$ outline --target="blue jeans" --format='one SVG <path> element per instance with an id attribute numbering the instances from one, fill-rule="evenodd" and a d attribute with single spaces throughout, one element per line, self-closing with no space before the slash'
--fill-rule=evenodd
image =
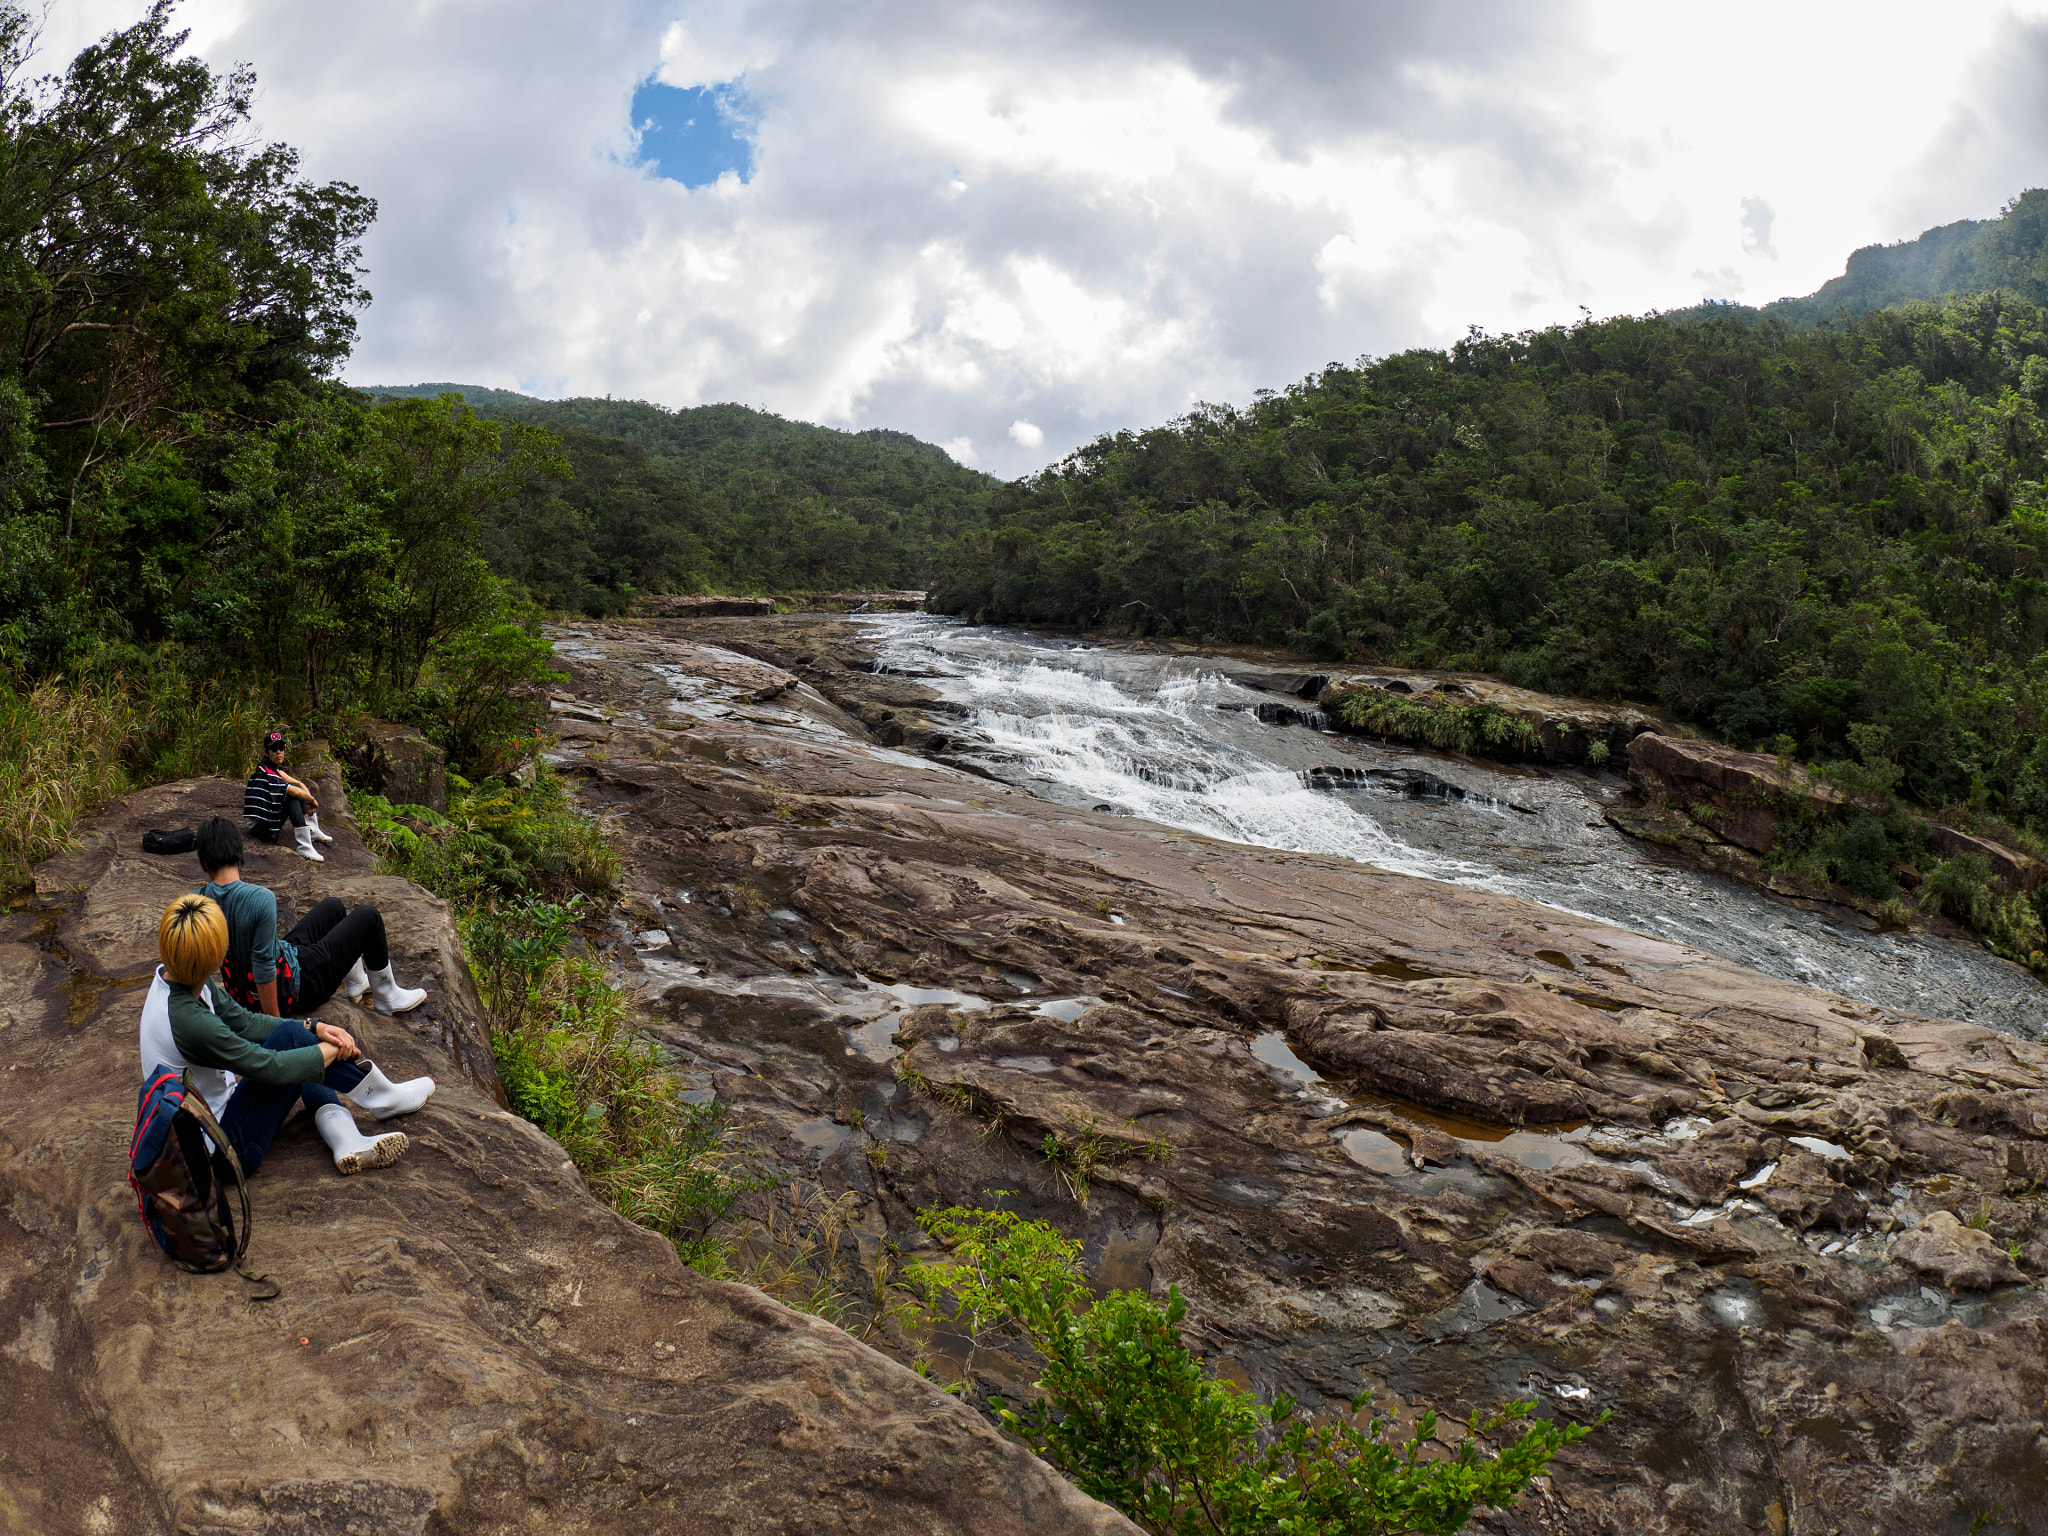
<path id="1" fill-rule="evenodd" d="M 292 1106 L 303 1099 L 310 1116 L 324 1106 L 337 1103 L 339 1095 L 352 1091 L 367 1074 L 363 1068 L 349 1062 L 337 1061 L 327 1067 L 321 1082 L 279 1086 L 241 1080 L 218 1119 L 236 1152 L 246 1176 L 257 1170 Z M 263 1042 L 269 1050 L 282 1051 L 320 1043 L 309 1027 L 295 1021 L 282 1021 Z"/>

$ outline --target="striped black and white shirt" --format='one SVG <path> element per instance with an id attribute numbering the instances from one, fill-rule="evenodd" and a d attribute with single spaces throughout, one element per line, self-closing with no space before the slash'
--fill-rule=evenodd
<path id="1" fill-rule="evenodd" d="M 245 784 L 244 819 L 248 831 L 269 841 L 277 841 L 285 819 L 288 788 L 287 779 L 277 770 L 260 761 Z"/>

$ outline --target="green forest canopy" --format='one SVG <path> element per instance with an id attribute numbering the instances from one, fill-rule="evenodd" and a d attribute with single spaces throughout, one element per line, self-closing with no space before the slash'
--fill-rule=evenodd
<path id="1" fill-rule="evenodd" d="M 977 618 L 1292 644 L 1332 657 L 1491 669 L 1532 688 L 1658 703 L 1737 742 L 1836 758 L 1858 750 L 1899 760 L 1907 791 L 1928 804 L 1976 804 L 2048 832 L 2048 492 L 2048 310 L 2004 290 L 1935 302 L 1919 301 L 1797 331 L 1773 316 L 1706 310 L 1556 327 L 1329 368 L 1247 407 L 1204 406 L 1156 430 L 1110 434 L 992 499 L 987 526 L 966 532 L 937 564 L 932 606 Z M 2003 228 L 2032 232 L 1998 274 L 2040 262 L 2046 195 L 2034 191 L 2011 206 Z"/>
<path id="2" fill-rule="evenodd" d="M 333 380 L 353 344 L 356 311 L 368 303 L 359 253 L 376 205 L 353 186 L 302 180 L 294 150 L 253 140 L 248 123 L 256 79 L 246 67 L 219 75 L 189 56 L 163 2 L 136 24 L 84 48 L 58 77 L 29 75 L 35 20 L 17 5 L 0 5 L 0 686 L 62 672 L 167 678 L 186 690 L 264 688 L 279 711 L 331 712 L 351 702 L 400 703 L 418 687 L 431 659 L 459 637 L 503 624 L 509 599 L 479 548 L 486 514 L 517 488 L 566 469 L 546 434 L 419 399 L 371 406 Z"/>
<path id="3" fill-rule="evenodd" d="M 923 588 L 934 552 L 979 520 L 997 479 L 956 464 L 941 448 L 894 430 L 836 431 L 730 403 L 671 410 L 643 402 L 585 398 L 552 401 L 471 385 L 370 386 L 365 394 L 390 399 L 455 394 L 487 417 L 544 428 L 559 436 L 571 470 L 564 481 L 536 481 L 500 513 L 487 538 L 492 566 L 552 608 L 601 614 L 626 608 L 635 592 L 780 592 L 858 588 Z"/>

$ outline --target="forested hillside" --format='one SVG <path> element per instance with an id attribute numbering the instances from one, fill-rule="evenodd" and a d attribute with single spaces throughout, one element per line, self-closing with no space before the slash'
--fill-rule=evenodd
<path id="1" fill-rule="evenodd" d="M 365 393 L 390 399 L 456 394 L 487 417 L 545 428 L 559 436 L 571 469 L 567 480 L 534 482 L 504 510 L 489 537 L 493 568 L 555 608 L 600 614 L 625 608 L 636 591 L 792 591 L 855 587 L 924 587 L 934 550 L 977 524 L 996 480 L 956 464 L 937 446 L 895 431 L 839 432 L 729 403 L 671 410 L 641 402 L 586 398 L 551 401 L 467 384 L 426 384 L 400 387 L 372 386 Z"/>
<path id="2" fill-rule="evenodd" d="M 1914 241 L 1860 248 L 1849 257 L 1843 274 L 1806 297 L 1782 299 L 1762 307 L 1761 314 L 1797 329 L 1910 301 L 2003 290 L 2037 305 L 2048 305 L 2048 190 L 2033 188 L 2011 201 L 1995 220 L 1964 220 L 1928 230 Z"/>
<path id="3" fill-rule="evenodd" d="M 1211 405 L 1155 430 L 1106 436 L 993 500 L 988 528 L 963 538 L 940 565 L 933 605 L 960 614 L 1234 640 L 1287 640 L 1327 656 L 1492 669 L 1533 688 L 1658 702 L 1736 742 L 1901 764 L 1909 792 L 1930 803 L 1977 802 L 2048 829 L 2048 496 L 2042 486 L 2048 443 L 2048 311 L 2001 294 L 1896 308 L 1805 334 L 1733 318 L 1626 318 L 1492 338 L 1325 371 L 1242 409 Z"/>

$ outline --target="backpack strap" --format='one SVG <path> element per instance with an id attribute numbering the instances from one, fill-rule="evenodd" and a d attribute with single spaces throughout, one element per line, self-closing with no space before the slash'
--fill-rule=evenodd
<path id="1" fill-rule="evenodd" d="M 220 1217 L 234 1235 L 233 1268 L 247 1282 L 269 1287 L 267 1291 L 248 1298 L 256 1303 L 280 1297 L 282 1289 L 266 1274 L 252 1274 L 245 1266 L 245 1255 L 251 1236 L 252 1218 L 245 1177 L 236 1150 L 201 1095 L 192 1089 L 188 1067 L 181 1076 L 186 1094 L 184 1108 L 197 1121 L 215 1146 L 215 1196 Z M 228 1205 L 228 1186 L 231 1180 L 239 1207 L 241 1220 L 237 1223 Z"/>

